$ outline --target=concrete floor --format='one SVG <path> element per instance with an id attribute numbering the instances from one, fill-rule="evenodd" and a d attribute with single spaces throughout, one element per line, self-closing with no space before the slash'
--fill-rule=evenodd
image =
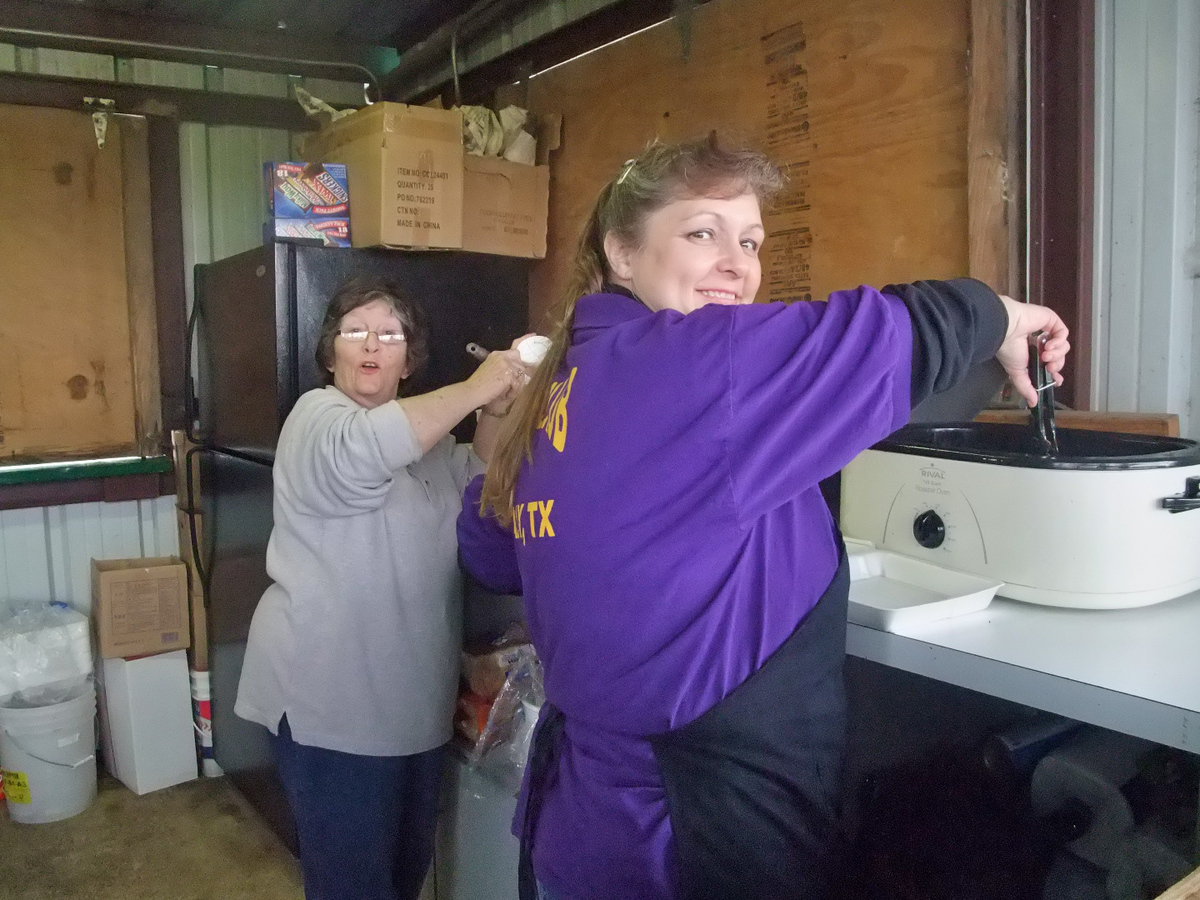
<path id="1" fill-rule="evenodd" d="M 299 865 L 225 777 L 200 779 L 139 797 L 110 776 L 101 774 L 97 800 L 82 814 L 61 822 L 33 825 L 14 824 L 5 811 L 0 812 L 0 897 L 27 900 L 177 900 L 304 900 Z"/>

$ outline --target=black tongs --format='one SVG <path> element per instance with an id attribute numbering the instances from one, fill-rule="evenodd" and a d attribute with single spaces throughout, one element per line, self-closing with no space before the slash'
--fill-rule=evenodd
<path id="1" fill-rule="evenodd" d="M 1056 455 L 1059 451 L 1055 421 L 1054 381 L 1041 358 L 1043 348 L 1048 336 L 1045 332 L 1037 332 L 1034 337 L 1031 353 L 1032 379 L 1039 398 L 1037 405 L 1031 408 L 1031 423 L 1038 443 L 1045 455 Z"/>

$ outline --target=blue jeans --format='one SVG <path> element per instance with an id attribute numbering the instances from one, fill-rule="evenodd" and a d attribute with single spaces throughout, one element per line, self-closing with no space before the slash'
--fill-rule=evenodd
<path id="1" fill-rule="evenodd" d="M 441 747 L 415 755 L 390 757 L 364 756 L 298 744 L 293 741 L 285 715 L 273 743 L 278 768 L 296 823 L 307 900 L 416 900 L 432 858 L 445 750 Z"/>

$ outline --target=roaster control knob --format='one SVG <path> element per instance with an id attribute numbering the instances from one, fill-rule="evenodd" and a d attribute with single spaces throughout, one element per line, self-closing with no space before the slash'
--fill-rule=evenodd
<path id="1" fill-rule="evenodd" d="M 923 547 L 933 549 L 941 546 L 945 539 L 946 534 L 945 523 L 935 510 L 926 510 L 918 515 L 913 521 L 913 533 L 916 540 Z"/>

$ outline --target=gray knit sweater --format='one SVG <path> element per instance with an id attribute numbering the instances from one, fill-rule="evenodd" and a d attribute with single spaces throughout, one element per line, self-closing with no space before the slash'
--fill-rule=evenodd
<path id="1" fill-rule="evenodd" d="M 369 411 L 331 386 L 303 394 L 282 428 L 274 468 L 274 525 L 267 552 L 267 572 L 273 580 L 254 613 L 234 712 L 275 732 L 284 712 L 297 743 L 364 755 L 407 755 L 436 747 L 450 738 L 461 642 L 461 581 L 457 563 L 455 524 L 466 482 L 485 467 L 471 449 L 448 436 L 422 456 L 416 435 L 399 404 L 390 402 Z"/>

